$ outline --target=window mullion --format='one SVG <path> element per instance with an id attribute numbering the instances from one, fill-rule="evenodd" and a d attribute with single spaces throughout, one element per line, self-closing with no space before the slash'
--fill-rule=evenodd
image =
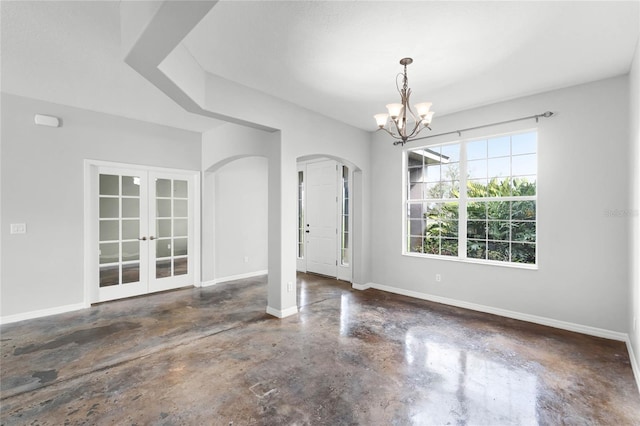
<path id="1" fill-rule="evenodd" d="M 466 143 L 464 140 L 460 145 L 460 160 L 459 164 L 460 170 L 460 180 L 459 184 L 460 190 L 459 212 L 458 231 L 459 238 L 458 243 L 458 257 L 461 259 L 467 259 L 467 174 L 467 156 Z"/>

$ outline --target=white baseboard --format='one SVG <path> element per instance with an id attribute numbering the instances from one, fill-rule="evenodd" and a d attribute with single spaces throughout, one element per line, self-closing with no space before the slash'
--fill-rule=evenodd
<path id="1" fill-rule="evenodd" d="M 371 288 L 420 299 L 444 304 L 500 316 L 534 323 L 594 336 L 625 342 L 628 352 L 634 377 L 640 393 L 640 365 L 634 351 L 628 334 L 564 321 L 497 308 L 487 306 L 413 291 L 374 283 L 368 283 L 363 285 L 353 283 L 352 288 L 359 290 L 364 290 Z"/>
<path id="2" fill-rule="evenodd" d="M 371 288 L 416 298 L 458 307 L 505 317 L 534 323 L 580 333 L 624 342 L 628 340 L 628 334 L 564 321 L 563 321 L 492 307 L 429 294 L 373 283 L 367 283 Z"/>
<path id="3" fill-rule="evenodd" d="M 214 285 L 219 284 L 225 282 L 249 278 L 266 275 L 268 274 L 268 270 L 261 270 L 247 273 L 230 276 L 225 277 L 217 278 L 213 280 L 207 281 L 201 283 L 201 287 L 205 287 Z"/>
<path id="4" fill-rule="evenodd" d="M 20 321 L 38 318 L 47 316 L 75 311 L 83 309 L 90 307 L 90 304 L 81 303 L 75 304 L 62 306 L 17 314 L 0 317 L 0 324 L 7 324 Z"/>
<path id="5" fill-rule="evenodd" d="M 627 335 L 626 344 L 629 355 L 630 360 L 632 369 L 636 383 L 638 387 L 640 393 L 640 366 L 637 359 L 635 354 L 629 337 Z"/>
<path id="6" fill-rule="evenodd" d="M 371 288 L 371 283 L 363 284 L 352 283 L 352 287 L 353 289 L 362 291 Z"/>
<path id="7" fill-rule="evenodd" d="M 291 307 L 284 310 L 280 310 L 267 306 L 266 312 L 269 314 L 278 318 L 284 318 L 298 313 L 298 307 L 296 306 Z"/>

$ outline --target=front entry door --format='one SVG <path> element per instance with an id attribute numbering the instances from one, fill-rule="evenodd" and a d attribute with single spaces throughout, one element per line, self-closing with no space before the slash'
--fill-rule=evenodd
<path id="1" fill-rule="evenodd" d="M 194 175 L 190 173 L 167 173 L 137 169 L 98 167 L 97 221 L 98 229 L 98 288 L 97 297 L 91 302 L 99 302 L 165 290 L 194 284 L 194 268 L 189 262 L 193 249 L 194 226 L 193 221 L 193 198 Z"/>
<path id="2" fill-rule="evenodd" d="M 307 271 L 335 277 L 337 276 L 337 218 L 336 214 L 337 198 L 336 171 L 337 163 L 333 160 L 307 164 L 307 170 L 306 199 L 307 203 L 306 214 L 306 265 Z"/>

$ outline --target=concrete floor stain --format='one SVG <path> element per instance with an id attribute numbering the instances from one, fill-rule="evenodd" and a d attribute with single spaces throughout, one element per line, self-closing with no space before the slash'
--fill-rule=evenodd
<path id="1" fill-rule="evenodd" d="M 266 315 L 266 277 L 227 283 L 213 287 L 182 290 L 98 305 L 83 311 L 2 326 L 0 425 L 49 424 L 117 424 L 298 425 L 573 424 L 640 425 L 640 398 L 623 342 L 612 341 L 372 290 L 354 291 L 346 282 L 300 273 L 297 288 L 305 303 L 299 314 L 279 320 Z"/>
<path id="2" fill-rule="evenodd" d="M 55 349 L 74 343 L 80 345 L 90 343 L 107 338 L 116 333 L 133 330 L 142 326 L 138 323 L 124 321 L 102 326 L 94 327 L 88 329 L 78 330 L 66 335 L 63 335 L 51 341 L 41 344 L 31 344 L 27 346 L 15 348 L 13 355 L 17 356 L 34 352 Z"/>
<path id="3" fill-rule="evenodd" d="M 50 382 L 54 380 L 58 377 L 58 373 L 57 370 L 46 370 L 44 371 L 38 371 L 34 373 L 33 373 L 32 377 L 37 378 L 39 379 L 42 384 Z"/>

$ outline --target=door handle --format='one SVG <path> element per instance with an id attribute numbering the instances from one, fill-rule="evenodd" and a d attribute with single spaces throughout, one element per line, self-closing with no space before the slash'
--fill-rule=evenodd
<path id="1" fill-rule="evenodd" d="M 155 240 L 155 237 L 154 236 L 150 236 L 149 239 L 150 240 Z"/>
<path id="2" fill-rule="evenodd" d="M 144 236 L 140 238 L 137 238 L 142 241 L 146 241 L 147 240 L 146 236 Z"/>
<path id="3" fill-rule="evenodd" d="M 311 231 L 307 230 L 304 232 L 308 233 Z"/>

